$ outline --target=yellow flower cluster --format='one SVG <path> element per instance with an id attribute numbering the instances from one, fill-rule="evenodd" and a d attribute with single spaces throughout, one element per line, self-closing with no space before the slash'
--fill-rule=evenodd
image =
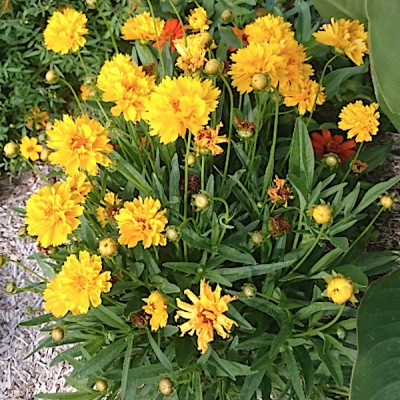
<path id="1" fill-rule="evenodd" d="M 43 146 L 39 145 L 36 138 L 34 137 L 30 137 L 24 136 L 21 140 L 20 148 L 20 152 L 23 158 L 27 159 L 28 160 L 36 161 L 39 159 L 39 155 L 42 150 L 43 150 Z"/>
<path id="2" fill-rule="evenodd" d="M 101 70 L 97 80 L 97 87 L 104 92 L 102 97 L 105 102 L 114 102 L 117 104 L 110 110 L 114 116 L 118 116 L 123 113 L 125 120 L 136 122 L 142 118 L 142 114 L 145 110 L 148 98 L 153 88 L 155 78 L 146 74 L 143 69 L 135 64 L 128 55 L 118 54 L 110 61 L 106 61 Z"/>
<path id="3" fill-rule="evenodd" d="M 216 109 L 218 103 L 217 99 L 220 94 L 219 88 L 214 88 L 210 80 L 201 81 L 198 77 L 180 76 L 177 78 L 166 77 L 155 89 L 150 98 L 151 107 L 144 115 L 144 119 L 151 125 L 150 135 L 159 135 L 161 143 L 169 143 L 176 140 L 179 136 L 184 137 L 187 129 L 192 132 L 196 132 L 200 130 L 208 123 L 210 113 Z"/>
<path id="4" fill-rule="evenodd" d="M 121 29 L 121 35 L 124 40 L 132 40 L 151 41 L 155 41 L 157 37 L 157 33 L 159 36 L 165 26 L 165 21 L 159 18 L 153 19 L 149 12 L 143 12 L 132 17 L 127 20 Z M 157 32 L 156 34 L 155 26 L 156 25 Z"/>
<path id="5" fill-rule="evenodd" d="M 79 253 L 79 258 L 73 254 L 68 256 L 59 274 L 49 282 L 43 294 L 45 310 L 50 311 L 55 317 L 63 317 L 69 310 L 75 315 L 87 313 L 90 304 L 94 307 L 98 307 L 101 303 L 101 293 L 106 293 L 110 291 L 112 285 L 109 281 L 112 274 L 108 271 L 102 272 L 101 256 L 91 255 L 86 250 Z"/>
<path id="6" fill-rule="evenodd" d="M 142 300 L 147 304 L 141 308 L 146 312 L 144 313 L 151 315 L 150 324 L 153 331 L 157 330 L 166 326 L 168 317 L 167 308 L 168 303 L 166 298 L 158 291 L 153 291 L 148 298 Z"/>
<path id="7" fill-rule="evenodd" d="M 86 27 L 87 17 L 81 12 L 79 12 L 69 7 L 66 7 L 60 11 L 56 11 L 49 19 L 44 34 L 44 38 L 45 44 L 48 49 L 61 54 L 66 54 L 71 50 L 75 52 L 86 43 L 86 39 L 82 36 L 88 33 L 88 29 Z"/>
<path id="8" fill-rule="evenodd" d="M 340 19 L 336 20 L 332 17 L 331 23 L 324 24 L 320 30 L 313 34 L 317 41 L 323 44 L 334 47 L 334 50 L 338 53 L 345 53 L 356 65 L 360 65 L 364 63 L 363 56 L 368 53 L 368 35 L 364 28 L 364 25 L 357 20 L 352 20 Z"/>
<path id="9" fill-rule="evenodd" d="M 195 34 L 189 35 L 184 39 L 178 39 L 174 40 L 174 44 L 177 52 L 179 55 L 176 62 L 176 66 L 183 70 L 187 74 L 192 74 L 200 70 L 203 66 L 206 60 L 206 43 L 202 34 L 202 33 Z"/>
<path id="10" fill-rule="evenodd" d="M 72 175 L 78 173 L 81 169 L 91 175 L 96 175 L 98 171 L 98 164 L 105 166 L 109 165 L 111 161 L 105 154 L 111 153 L 113 149 L 108 136 L 108 130 L 103 127 L 99 122 L 90 118 L 86 115 L 80 116 L 74 121 L 71 116 L 64 115 L 62 120 L 55 120 L 54 124 L 48 132 L 49 140 L 47 143 L 48 147 L 55 150 L 48 158 L 52 163 L 65 167 L 67 175 Z"/>
<path id="11" fill-rule="evenodd" d="M 190 11 L 190 14 L 187 19 L 189 24 L 189 27 L 194 31 L 204 31 L 209 29 L 209 25 L 211 21 L 208 20 L 206 10 L 202 7 L 198 7 Z"/>

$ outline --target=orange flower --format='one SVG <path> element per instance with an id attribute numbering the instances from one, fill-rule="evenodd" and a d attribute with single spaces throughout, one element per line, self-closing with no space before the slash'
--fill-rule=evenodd
<path id="1" fill-rule="evenodd" d="M 331 135 L 331 132 L 327 129 L 322 129 L 322 134 L 315 132 L 311 134 L 312 141 L 312 145 L 314 150 L 314 154 L 319 156 L 322 158 L 325 154 L 330 153 L 337 154 L 342 162 L 351 157 L 355 155 L 356 151 L 354 149 L 356 143 L 354 139 L 348 140 L 344 140 L 344 137 L 341 135 Z"/>
<path id="2" fill-rule="evenodd" d="M 242 47 L 244 47 L 248 45 L 248 39 L 247 41 L 248 36 L 244 31 L 246 30 L 242 29 L 239 29 L 235 27 L 231 27 L 231 29 L 232 31 L 241 43 L 242 45 Z M 229 46 L 228 50 L 231 51 L 235 51 L 237 48 L 233 46 Z"/>
<path id="3" fill-rule="evenodd" d="M 283 207 L 287 208 L 288 204 L 288 200 L 292 200 L 295 196 L 291 195 L 291 190 L 289 187 L 285 186 L 285 180 L 281 179 L 277 176 L 276 175 L 274 180 L 275 186 L 271 186 L 268 190 L 268 192 L 267 192 L 273 203 L 282 202 L 284 202 Z"/>
<path id="4" fill-rule="evenodd" d="M 222 136 L 218 135 L 220 129 L 222 126 L 222 122 L 214 129 L 208 126 L 204 129 L 199 130 L 195 135 L 195 144 L 197 156 L 198 155 L 203 152 L 210 152 L 214 155 L 218 155 L 222 153 L 223 149 L 218 145 L 221 143 L 225 143 L 230 142 L 226 135 Z"/>
<path id="5" fill-rule="evenodd" d="M 174 40 L 179 39 L 183 37 L 183 31 L 180 23 L 178 19 L 167 19 L 163 29 L 158 38 L 158 44 L 162 50 L 165 43 L 169 42 L 170 44 L 171 51 L 175 50 Z M 157 41 L 152 45 L 157 49 Z"/>

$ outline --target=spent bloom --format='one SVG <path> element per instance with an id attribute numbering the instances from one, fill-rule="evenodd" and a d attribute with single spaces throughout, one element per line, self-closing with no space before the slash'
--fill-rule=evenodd
<path id="1" fill-rule="evenodd" d="M 283 207 L 287 208 L 288 204 L 288 200 L 290 200 L 294 199 L 294 196 L 290 193 L 292 193 L 291 189 L 287 186 L 285 184 L 285 180 L 281 179 L 277 176 L 275 176 L 274 183 L 274 185 L 269 188 L 267 192 L 272 202 L 272 203 L 283 202 Z"/>
<path id="2" fill-rule="evenodd" d="M 203 128 L 208 122 L 210 113 L 216 109 L 220 92 L 219 88 L 214 88 L 211 80 L 206 80 L 202 81 L 197 77 L 181 76 L 177 78 L 166 77 L 155 89 L 150 98 L 148 111 L 144 115 L 144 119 L 147 120 L 151 128 L 150 135 L 160 135 L 160 142 L 166 144 L 175 141 L 179 136 L 184 137 L 187 129 L 192 132 L 196 132 Z"/>
<path id="3" fill-rule="evenodd" d="M 214 129 L 208 126 L 196 132 L 194 137 L 195 141 L 195 145 L 197 156 L 202 152 L 210 152 L 214 155 L 218 155 L 222 153 L 223 149 L 218 144 L 229 142 L 229 138 L 225 135 L 221 136 L 218 135 L 219 131 L 222 126 L 222 122 Z"/>
<path id="4" fill-rule="evenodd" d="M 66 242 L 68 235 L 76 229 L 80 224 L 79 216 L 83 214 L 83 207 L 78 204 L 75 199 L 75 193 L 71 191 L 69 184 L 65 182 L 59 182 L 51 187 L 44 187 L 40 189 L 27 200 L 26 207 L 26 217 L 25 222 L 27 226 L 28 235 L 37 236 L 37 241 L 44 247 L 49 247 L 50 245 L 57 246 Z"/>
<path id="5" fill-rule="evenodd" d="M 143 244 L 144 248 L 148 248 L 152 245 L 159 246 L 157 245 L 166 246 L 166 239 L 163 232 L 168 221 L 165 216 L 166 210 L 160 210 L 161 204 L 159 200 L 155 200 L 151 197 L 147 197 L 143 200 L 140 196 L 131 202 L 125 202 L 123 207 L 115 217 L 119 228 L 119 243 L 127 245 L 129 247 L 135 247 L 140 240 Z"/>
<path id="6" fill-rule="evenodd" d="M 112 285 L 109 281 L 112 274 L 108 271 L 102 272 L 102 267 L 101 256 L 93 255 L 86 251 L 79 251 L 79 258 L 74 254 L 68 256 L 59 274 L 49 282 L 43 294 L 45 310 L 52 312 L 55 317 L 63 317 L 69 310 L 75 315 L 88 313 L 90 303 L 94 307 L 98 307 L 101 303 L 101 293 L 106 293 L 110 291 Z"/>
<path id="7" fill-rule="evenodd" d="M 238 326 L 236 322 L 223 314 L 228 310 L 228 303 L 237 299 L 236 296 L 225 295 L 221 297 L 221 288 L 218 284 L 216 288 L 213 292 L 211 286 L 203 279 L 200 284 L 200 294 L 198 298 L 191 290 L 187 289 L 183 292 L 191 300 L 192 304 L 189 304 L 177 298 L 177 306 L 181 309 L 176 312 L 175 319 L 183 318 L 189 320 L 180 326 L 181 336 L 187 333 L 192 336 L 195 332 L 197 336 L 198 349 L 204 354 L 208 348 L 208 343 L 214 340 L 214 331 L 223 338 L 228 338 L 233 325 Z"/>
<path id="8" fill-rule="evenodd" d="M 23 158 L 32 160 L 33 161 L 37 161 L 42 150 L 43 150 L 43 146 L 39 145 L 37 141 L 37 138 L 24 136 L 21 140 L 20 148 L 20 152 Z"/>
<path id="9" fill-rule="evenodd" d="M 352 20 L 340 19 L 336 20 L 332 18 L 330 23 L 324 24 L 320 30 L 313 34 L 317 41 L 323 44 L 334 47 L 335 51 L 339 53 L 345 53 L 356 65 L 360 65 L 364 63 L 363 58 L 365 54 L 368 54 L 368 35 L 364 28 L 364 25 L 357 20 Z"/>
<path id="10" fill-rule="evenodd" d="M 361 100 L 357 100 L 356 102 L 348 104 L 347 106 L 343 107 L 339 115 L 340 120 L 338 124 L 338 127 L 343 130 L 347 130 L 347 137 L 350 139 L 354 137 L 356 142 L 372 141 L 372 135 L 376 135 L 378 133 L 379 119 L 380 115 L 378 111 L 379 105 L 376 103 L 372 103 L 364 106 Z"/>
<path id="11" fill-rule="evenodd" d="M 202 7 L 198 7 L 190 11 L 190 15 L 187 18 L 189 25 L 190 28 L 194 31 L 204 31 L 209 29 L 209 25 L 211 21 L 208 20 L 206 10 Z"/>
<path id="12" fill-rule="evenodd" d="M 97 79 L 97 87 L 103 91 L 102 99 L 107 102 L 116 102 L 115 106 L 111 108 L 111 112 L 114 116 L 118 116 L 123 113 L 125 120 L 136 122 L 142 118 L 142 114 L 145 110 L 145 106 L 149 96 L 153 88 L 155 78 L 146 74 L 143 68 L 134 63 L 129 55 L 118 54 L 110 61 L 106 61 L 102 67 L 99 75 Z"/>
<path id="13" fill-rule="evenodd" d="M 345 277 L 341 274 L 337 274 L 336 272 L 332 271 L 332 277 L 325 277 L 324 279 L 327 283 L 327 287 L 322 295 L 327 297 L 331 299 L 334 303 L 340 305 L 345 303 L 348 301 L 352 302 L 353 304 L 357 302 L 355 295 L 355 289 L 351 280 Z"/>
<path id="14" fill-rule="evenodd" d="M 97 220 L 103 228 L 111 221 L 115 221 L 115 217 L 118 213 L 122 205 L 122 202 L 117 195 L 112 192 L 108 192 L 104 197 L 104 199 L 100 202 L 103 206 L 98 207 L 96 214 Z"/>
<path id="15" fill-rule="evenodd" d="M 30 109 L 28 114 L 25 116 L 24 120 L 26 125 L 29 129 L 33 129 L 38 130 L 45 127 L 49 119 L 49 115 L 47 111 L 41 111 L 39 107 L 35 106 Z"/>
<path id="16" fill-rule="evenodd" d="M 66 54 L 71 50 L 75 52 L 86 43 L 86 39 L 82 36 L 88 33 L 88 29 L 86 27 L 87 17 L 81 12 L 79 12 L 69 7 L 67 7 L 59 11 L 54 12 L 48 21 L 47 26 L 43 34 L 46 47 L 51 50 L 57 53 Z"/>
<path id="17" fill-rule="evenodd" d="M 155 41 L 158 35 L 162 32 L 164 27 L 165 21 L 159 18 L 155 18 L 155 21 L 149 12 L 144 12 L 129 18 L 125 23 L 121 29 L 121 35 L 124 40 L 132 40 L 151 41 Z M 154 22 L 156 24 L 157 34 L 154 26 Z"/>
<path id="18" fill-rule="evenodd" d="M 166 326 L 168 317 L 167 308 L 168 303 L 166 298 L 158 291 L 152 291 L 148 298 L 142 300 L 147 304 L 141 308 L 148 314 L 151 315 L 150 323 L 152 331 L 155 331 Z"/>
<path id="19" fill-rule="evenodd" d="M 65 167 L 67 175 L 72 175 L 77 173 L 81 170 L 85 170 L 91 175 L 96 175 L 98 171 L 98 164 L 108 166 L 111 162 L 109 158 L 105 155 L 113 151 L 113 146 L 111 145 L 107 130 L 97 121 L 91 118 L 87 115 L 80 116 L 74 121 L 72 117 L 67 115 L 63 115 L 63 120 L 55 120 L 53 126 L 47 133 L 49 137 L 47 144 L 49 148 L 55 150 L 49 157 L 50 162 Z"/>

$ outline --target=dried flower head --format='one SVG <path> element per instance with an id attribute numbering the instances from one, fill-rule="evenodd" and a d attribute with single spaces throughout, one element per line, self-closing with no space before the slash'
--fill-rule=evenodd
<path id="1" fill-rule="evenodd" d="M 291 189 L 287 186 L 285 184 L 285 180 L 281 179 L 277 176 L 275 176 L 274 182 L 275 184 L 269 188 L 267 192 L 270 198 L 273 203 L 283 202 L 283 207 L 287 208 L 288 204 L 288 200 L 290 200 L 294 199 L 294 196 L 290 193 L 292 193 Z"/>

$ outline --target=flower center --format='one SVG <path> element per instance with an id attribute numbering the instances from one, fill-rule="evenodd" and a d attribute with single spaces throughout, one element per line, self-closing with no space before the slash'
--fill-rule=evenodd
<path id="1" fill-rule="evenodd" d="M 327 152 L 338 153 L 340 152 L 340 145 L 337 143 L 333 141 L 330 141 L 326 146 L 326 148 Z"/>

